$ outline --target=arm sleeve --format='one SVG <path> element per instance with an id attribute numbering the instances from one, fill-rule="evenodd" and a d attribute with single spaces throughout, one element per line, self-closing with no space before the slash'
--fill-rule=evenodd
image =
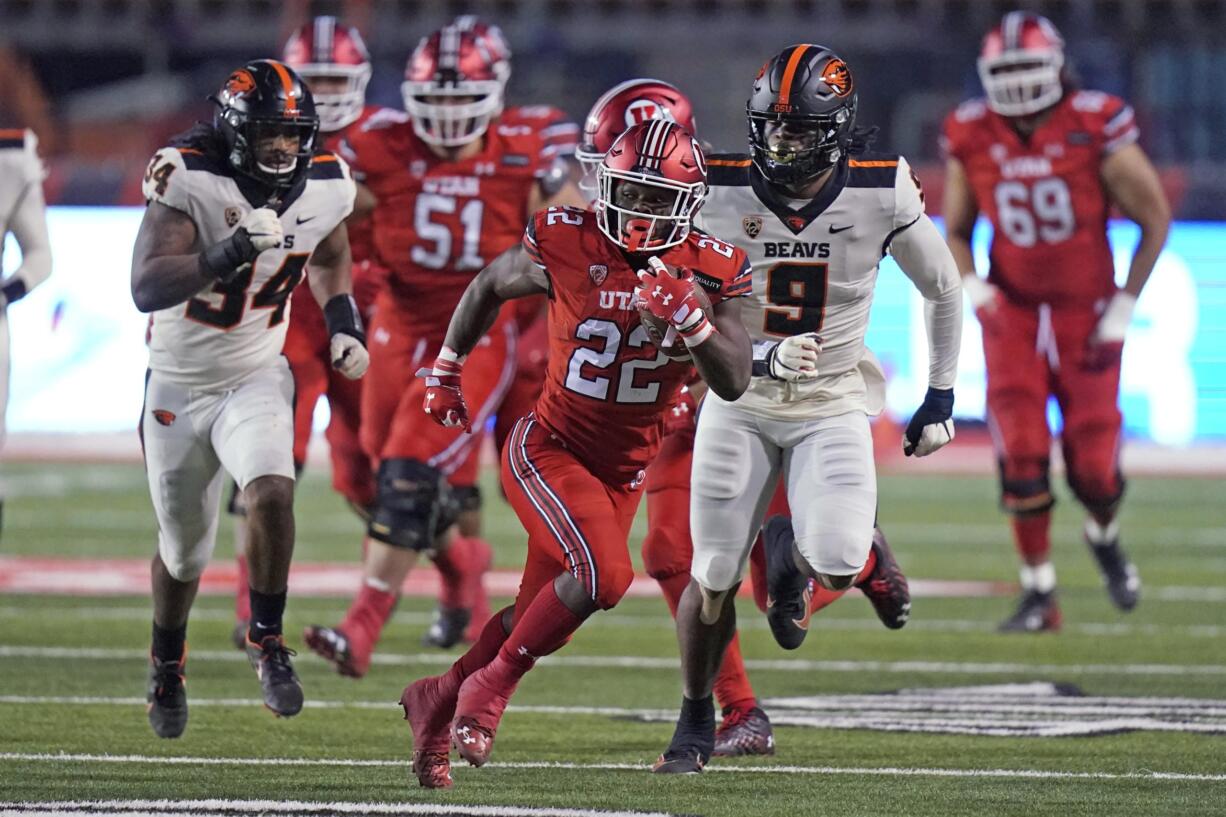
<path id="1" fill-rule="evenodd" d="M 41 181 L 36 180 L 28 185 L 10 220 L 9 227 L 22 251 L 22 265 L 3 284 L 2 290 L 6 301 L 11 302 L 18 300 L 50 276 L 52 260 Z"/>
<path id="2" fill-rule="evenodd" d="M 960 278 L 953 257 L 938 230 L 926 215 L 921 214 L 915 223 L 894 238 L 891 248 L 892 255 L 925 299 L 924 316 L 929 345 L 929 386 L 936 388 L 952 388 L 956 377 L 961 338 L 963 304 Z"/>

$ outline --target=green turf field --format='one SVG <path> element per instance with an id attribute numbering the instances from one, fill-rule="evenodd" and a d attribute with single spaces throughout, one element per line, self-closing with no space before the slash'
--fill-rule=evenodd
<path id="1" fill-rule="evenodd" d="M 1123 517 L 1125 540 L 1146 581 L 1142 605 L 1127 617 L 1111 609 L 1080 538 L 1080 516 L 1066 493 L 1056 511 L 1055 552 L 1066 626 L 1060 636 L 999 636 L 991 630 L 1012 606 L 1012 598 L 917 598 L 909 626 L 897 633 L 880 627 L 864 599 L 849 596 L 815 618 L 806 645 L 792 654 L 775 647 L 753 603 L 742 601 L 743 643 L 758 693 L 763 699 L 842 695 L 839 711 L 826 698 L 810 722 L 843 727 L 779 726 L 774 759 L 716 761 L 701 777 L 661 778 L 645 771 L 671 735 L 670 723 L 642 721 L 643 716 L 669 717 L 680 696 L 673 631 L 662 599 L 632 599 L 590 621 L 567 648 L 526 677 L 500 730 L 493 763 L 479 770 L 456 766 L 454 791 L 430 792 L 417 788 L 407 769 L 409 734 L 395 702 L 408 680 L 441 670 L 452 657 L 418 646 L 432 603 L 406 598 L 384 638 L 382 658 L 363 681 L 344 680 L 307 653 L 297 659 L 310 707 L 294 719 L 279 722 L 259 706 L 256 677 L 229 644 L 231 600 L 202 596 L 189 632 L 190 723 L 183 739 L 159 742 L 148 727 L 142 703 L 150 608 L 145 596 L 89 597 L 0 595 L 0 804 L 35 801 L 233 798 L 239 800 L 436 804 L 440 815 L 457 804 L 573 808 L 717 815 L 835 814 L 840 815 L 1226 815 L 1226 509 L 1220 480 L 1134 478 Z M 147 557 L 155 533 L 142 471 L 138 465 L 5 465 L 7 488 L 0 556 Z M 890 476 L 881 480 L 881 521 L 904 568 L 913 579 L 1009 580 L 1015 576 L 1007 528 L 996 510 L 994 478 Z M 1055 730 L 1089 722 L 1108 735 L 1054 737 L 1013 737 L 853 729 L 872 717 L 878 727 L 897 728 L 911 716 L 893 695 L 877 706 L 859 696 L 905 689 L 922 701 L 938 688 L 1033 681 L 1067 683 L 1100 700 L 1050 715 Z M 300 486 L 297 559 L 344 561 L 356 555 L 360 527 L 318 474 L 310 474 Z M 998 699 L 965 692 L 948 696 L 950 714 L 929 717 L 968 728 L 1035 723 L 1032 709 L 976 707 Z M 487 535 L 498 546 L 498 566 L 517 567 L 525 538 L 491 483 Z M 345 609 L 344 599 L 290 598 L 287 626 L 292 647 L 307 623 L 334 623 Z M 230 556 L 228 525 L 224 523 L 218 558 Z M 1134 697 L 1204 700 L 1137 702 Z"/>

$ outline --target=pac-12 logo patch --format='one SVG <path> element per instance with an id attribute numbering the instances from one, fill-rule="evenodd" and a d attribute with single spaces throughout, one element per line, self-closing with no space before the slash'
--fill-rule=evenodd
<path id="1" fill-rule="evenodd" d="M 608 274 L 608 269 L 607 265 L 601 264 L 592 264 L 589 268 L 589 275 L 591 279 L 596 286 L 601 286 L 606 279 Z"/>
<path id="2" fill-rule="evenodd" d="M 761 232 L 763 225 L 763 218 L 756 216 L 748 216 L 743 219 L 742 224 L 745 234 L 752 239 L 756 238 Z"/>
<path id="3" fill-rule="evenodd" d="M 224 215 L 224 219 L 227 227 L 235 227 L 239 222 L 241 218 L 241 210 L 237 207 L 231 206 L 225 208 Z"/>
<path id="4" fill-rule="evenodd" d="M 176 419 L 176 414 L 168 410 L 156 409 L 152 411 L 153 416 L 160 425 L 168 427 L 172 425 Z"/>

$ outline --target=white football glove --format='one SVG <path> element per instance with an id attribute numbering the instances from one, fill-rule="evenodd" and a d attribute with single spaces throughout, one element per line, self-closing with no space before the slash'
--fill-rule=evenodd
<path id="1" fill-rule="evenodd" d="M 772 378 L 788 382 L 794 382 L 814 379 L 818 376 L 817 360 L 822 348 L 820 339 L 815 332 L 785 338 L 769 351 L 767 357 L 767 371 Z"/>
<path id="2" fill-rule="evenodd" d="M 978 312 L 983 309 L 994 305 L 999 295 L 999 288 L 973 273 L 961 275 L 962 289 L 966 294 L 974 311 Z"/>
<path id="3" fill-rule="evenodd" d="M 341 331 L 331 336 L 330 351 L 333 368 L 349 379 L 353 380 L 361 378 L 369 367 L 369 355 L 366 349 L 358 339 Z"/>
<path id="4" fill-rule="evenodd" d="M 273 208 L 263 207 L 251 211 L 240 222 L 239 227 L 246 230 L 254 248 L 259 252 L 278 247 L 282 244 L 283 229 L 279 218 Z"/>

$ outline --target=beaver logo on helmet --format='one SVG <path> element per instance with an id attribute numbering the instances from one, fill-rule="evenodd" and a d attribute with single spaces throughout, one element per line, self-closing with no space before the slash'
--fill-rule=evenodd
<path id="1" fill-rule="evenodd" d="M 256 82 L 250 71 L 244 69 L 240 69 L 233 72 L 229 77 L 226 83 L 225 88 L 226 92 L 235 97 L 240 96 L 250 93 L 256 89 Z"/>
<path id="2" fill-rule="evenodd" d="M 832 90 L 836 96 L 845 97 L 851 92 L 852 86 L 850 71 L 844 61 L 838 58 L 833 58 L 822 68 L 821 78 Z"/>

